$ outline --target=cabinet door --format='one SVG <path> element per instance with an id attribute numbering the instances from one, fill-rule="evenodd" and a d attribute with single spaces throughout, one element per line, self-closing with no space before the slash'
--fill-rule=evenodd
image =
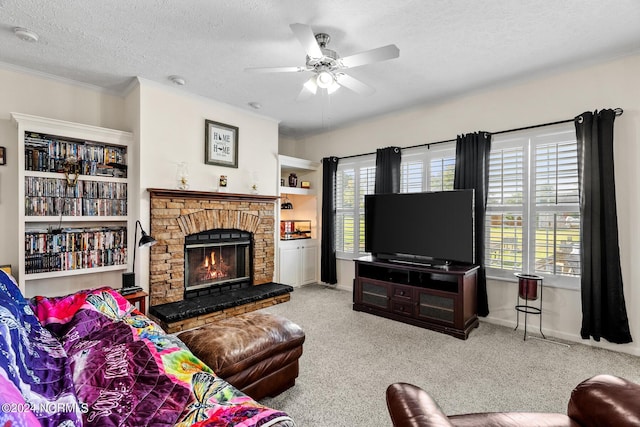
<path id="1" fill-rule="evenodd" d="M 298 247 L 292 246 L 294 247 L 279 247 L 279 283 L 294 286 L 298 286 L 299 282 L 300 256 L 299 257 L 300 252 Z"/>
<path id="2" fill-rule="evenodd" d="M 430 320 L 453 325 L 455 321 L 455 296 L 442 293 L 437 293 L 423 290 L 419 290 L 418 293 L 417 317 Z"/>
<path id="3" fill-rule="evenodd" d="M 366 279 L 360 278 L 358 280 L 359 284 L 360 300 L 361 303 L 367 305 L 388 310 L 390 301 L 390 285 L 370 281 Z"/>
<path id="4" fill-rule="evenodd" d="M 310 284 L 316 282 L 317 272 L 317 256 L 318 246 L 311 244 L 303 244 L 301 248 L 301 252 L 300 256 L 301 262 L 301 284 Z"/>

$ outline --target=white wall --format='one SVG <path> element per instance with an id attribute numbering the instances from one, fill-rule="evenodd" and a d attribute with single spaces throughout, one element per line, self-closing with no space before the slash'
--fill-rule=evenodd
<path id="1" fill-rule="evenodd" d="M 640 162 L 640 55 L 625 58 L 607 63 L 559 73 L 543 78 L 467 95 L 441 104 L 412 109 L 377 118 L 349 127 L 298 140 L 297 156 L 316 160 L 329 155 L 344 156 L 374 151 L 378 148 L 390 145 L 408 146 L 454 138 L 458 134 L 482 130 L 498 131 L 572 118 L 587 110 L 621 107 L 625 113 L 615 121 L 615 138 L 616 186 L 624 290 L 632 335 L 637 342 L 624 345 L 612 345 L 605 342 L 591 344 L 640 355 L 640 292 L 637 285 L 640 281 L 640 222 L 640 179 L 637 166 Z M 546 287 L 544 291 L 543 331 L 551 336 L 588 343 L 580 339 L 581 309 L 579 292 Z M 515 327 L 515 306 L 516 285 L 510 282 L 490 281 L 488 287 L 490 315 L 488 321 Z M 338 261 L 338 281 L 340 287 L 351 289 L 354 271 L 352 261 Z M 538 318 L 530 316 L 530 327 L 535 327 Z"/>
<path id="2" fill-rule="evenodd" d="M 150 200 L 147 188 L 177 189 L 176 172 L 178 162 L 187 162 L 189 167 L 189 190 L 217 191 L 219 175 L 228 176 L 227 193 L 250 193 L 254 178 L 259 182 L 258 193 L 264 195 L 276 195 L 279 181 L 278 158 L 278 124 L 276 120 L 245 111 L 145 80 L 140 80 L 139 95 L 139 150 L 139 218 L 145 230 L 149 233 L 150 219 Z M 205 118 L 239 127 L 239 153 L 238 168 L 233 168 L 209 165 L 204 163 Z M 140 286 L 148 290 L 148 250 L 142 249 L 137 255 L 136 275 Z M 129 97 L 137 95 L 133 92 Z"/>
<path id="3" fill-rule="evenodd" d="M 294 138 L 290 136 L 280 135 L 279 138 L 279 154 L 294 157 L 299 157 L 298 153 L 298 149 L 300 145 L 296 143 L 298 142 Z"/>
<path id="4" fill-rule="evenodd" d="M 18 235 L 18 163 L 23 157 L 17 151 L 18 134 L 16 125 L 10 121 L 9 113 L 15 112 L 123 130 L 128 130 L 125 126 L 122 98 L 93 87 L 81 85 L 62 80 L 56 80 L 10 68 L 3 68 L 0 63 L 0 132 L 0 146 L 6 147 L 7 165 L 0 167 L 0 234 L 1 238 L 0 251 L 0 264 L 12 264 L 13 274 L 17 276 L 18 260 L 18 253 L 16 249 L 22 242 Z M 47 294 L 51 295 L 70 292 L 77 289 L 113 283 L 119 286 L 121 273 L 106 273 L 102 275 L 88 275 L 61 279 L 32 282 L 32 287 L 27 284 L 26 295 Z"/>

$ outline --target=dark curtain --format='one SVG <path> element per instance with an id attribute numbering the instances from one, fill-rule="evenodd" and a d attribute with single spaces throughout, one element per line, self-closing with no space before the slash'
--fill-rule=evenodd
<path id="1" fill-rule="evenodd" d="M 613 134 L 615 110 L 606 109 L 599 112 L 586 112 L 576 118 L 575 124 L 578 147 L 580 194 L 581 228 L 581 289 L 583 317 L 580 336 L 584 339 L 591 337 L 598 342 L 601 337 L 613 343 L 628 343 L 632 341 L 625 304 L 619 252 L 613 157 Z"/>
<path id="2" fill-rule="evenodd" d="M 400 179 L 401 175 L 400 171 L 401 157 L 401 149 L 398 147 L 385 147 L 387 148 L 377 149 L 376 156 L 375 194 L 390 193 L 400 193 Z"/>
<path id="3" fill-rule="evenodd" d="M 491 142 L 491 134 L 482 132 L 457 136 L 454 184 L 454 189 L 475 189 L 475 263 L 480 266 L 477 277 L 477 305 L 478 315 L 485 317 L 489 314 L 488 301 L 486 285 L 486 274 L 484 265 L 485 247 L 485 211 L 487 199 L 487 193 L 489 166 L 489 157 Z"/>
<path id="4" fill-rule="evenodd" d="M 327 157 L 322 159 L 323 171 L 322 181 L 323 185 L 322 200 L 322 225 L 321 248 L 321 281 L 330 284 L 337 284 L 337 278 L 335 236 L 336 194 L 336 181 L 338 161 L 338 157 Z"/>

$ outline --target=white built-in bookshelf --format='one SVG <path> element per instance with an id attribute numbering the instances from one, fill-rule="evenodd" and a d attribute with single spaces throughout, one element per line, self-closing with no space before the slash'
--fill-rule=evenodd
<path id="1" fill-rule="evenodd" d="M 127 233 L 131 221 L 129 213 L 130 199 L 129 177 L 127 161 L 133 139 L 131 133 L 93 126 L 16 113 L 11 113 L 12 118 L 18 126 L 18 152 L 23 156 L 18 160 L 19 182 L 18 196 L 19 204 L 19 219 L 18 232 L 19 250 L 18 281 L 22 293 L 29 286 L 45 282 L 47 278 L 92 274 L 126 269 L 128 260 Z"/>

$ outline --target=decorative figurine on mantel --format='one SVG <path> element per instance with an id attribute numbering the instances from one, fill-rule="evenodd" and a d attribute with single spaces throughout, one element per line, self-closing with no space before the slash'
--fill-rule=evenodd
<path id="1" fill-rule="evenodd" d="M 252 171 L 250 175 L 250 179 L 252 183 L 250 187 L 250 190 L 251 194 L 258 194 L 259 192 L 258 186 L 259 178 L 258 174 L 256 171 Z"/>
<path id="2" fill-rule="evenodd" d="M 177 172 L 176 176 L 178 189 L 183 190 L 188 190 L 189 188 L 188 180 L 189 176 L 188 165 L 186 162 L 179 162 L 177 168 Z"/>
<path id="3" fill-rule="evenodd" d="M 225 175 L 220 175 L 219 180 L 219 191 L 221 192 L 225 192 L 227 189 L 227 176 Z"/>

